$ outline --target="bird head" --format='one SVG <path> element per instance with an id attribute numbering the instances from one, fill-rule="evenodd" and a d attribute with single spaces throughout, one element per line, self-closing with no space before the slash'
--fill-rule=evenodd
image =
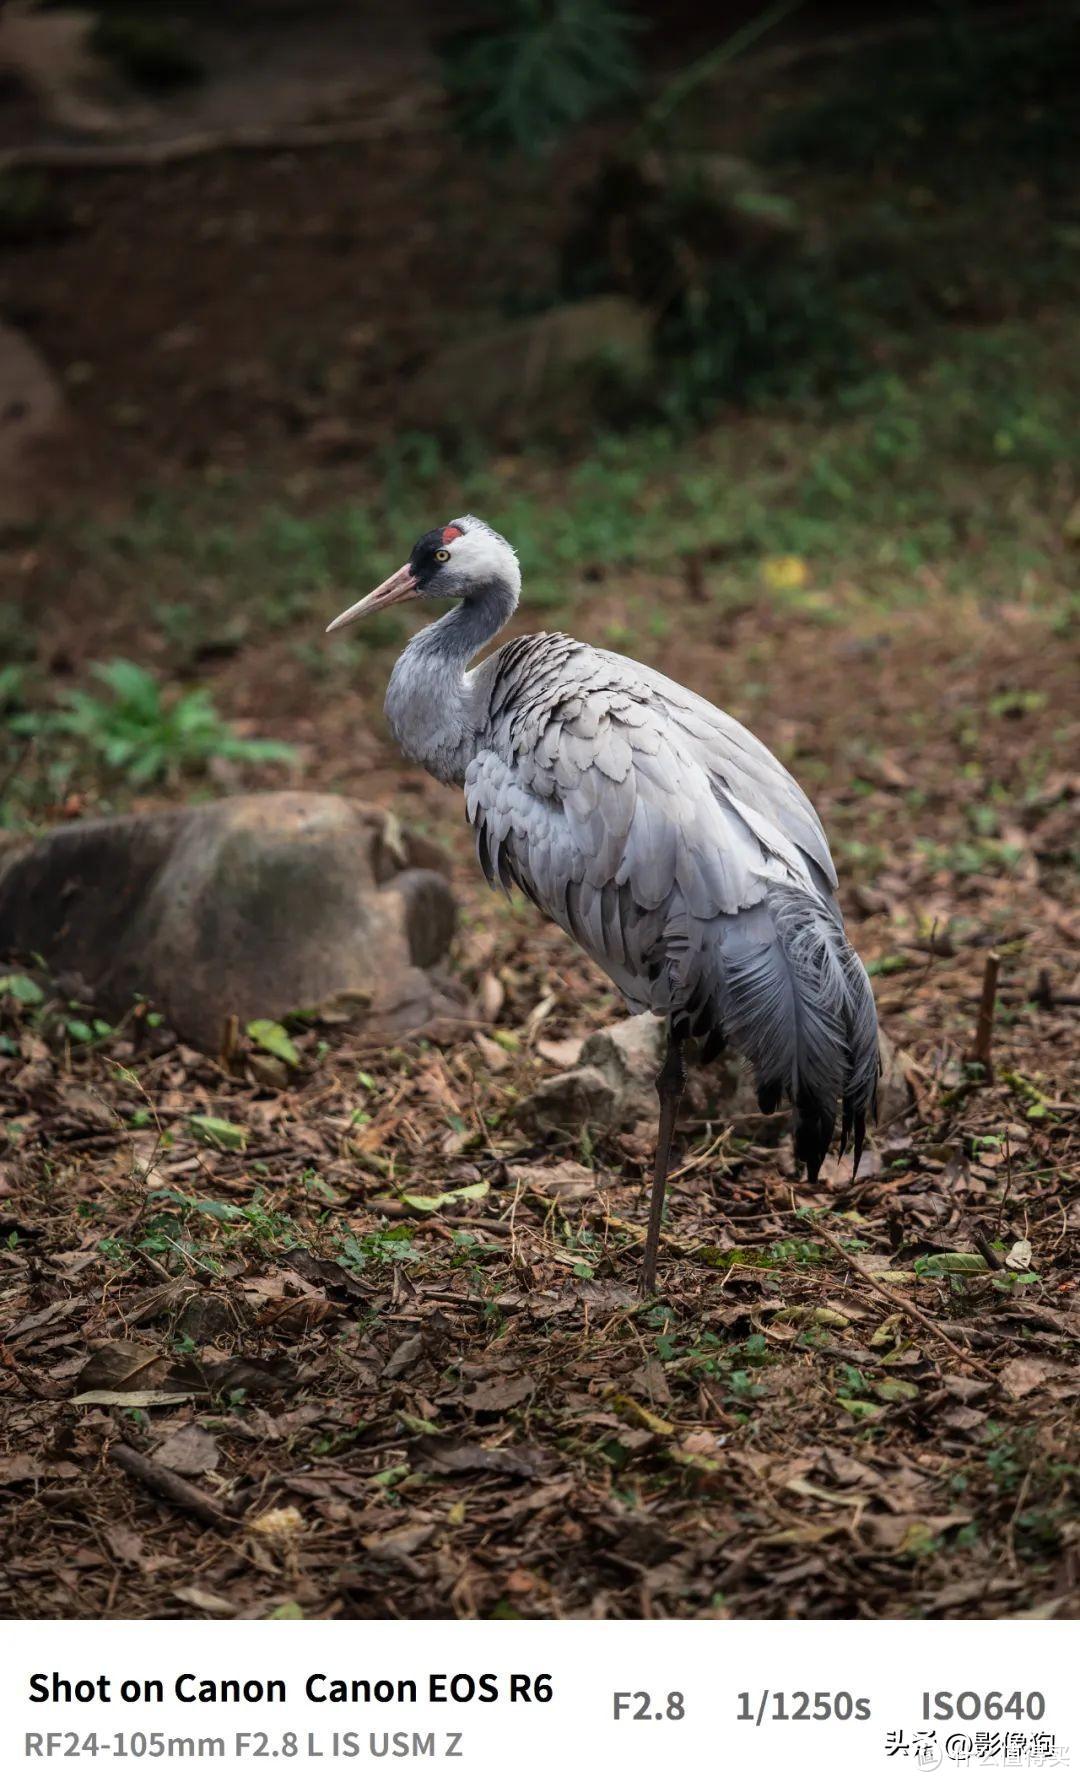
<path id="1" fill-rule="evenodd" d="M 407 562 L 359 602 L 342 612 L 326 629 L 332 632 L 355 620 L 398 603 L 422 599 L 472 600 L 494 586 L 509 590 L 512 605 L 519 595 L 521 578 L 516 554 L 506 539 L 473 515 L 466 515 L 424 534 L 415 544 Z"/>

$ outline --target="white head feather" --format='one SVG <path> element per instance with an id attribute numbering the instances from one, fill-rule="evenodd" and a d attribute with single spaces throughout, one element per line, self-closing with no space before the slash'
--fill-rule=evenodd
<path id="1" fill-rule="evenodd" d="M 476 516 L 467 514 L 452 521 L 449 525 L 460 532 L 460 537 L 447 541 L 446 547 L 450 553 L 450 560 L 446 567 L 463 590 L 469 586 L 489 584 L 498 581 L 508 585 L 516 598 L 521 592 L 521 573 L 516 553 L 506 539 Z"/>

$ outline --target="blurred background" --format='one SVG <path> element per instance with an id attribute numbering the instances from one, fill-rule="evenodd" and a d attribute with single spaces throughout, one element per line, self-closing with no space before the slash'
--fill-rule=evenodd
<path id="1" fill-rule="evenodd" d="M 514 0 L 510 5 L 117 1 L 80 10 L 8 0 L 0 24 L 0 464 L 4 524 L 0 607 L 0 824 L 17 827 L 151 798 L 297 780 L 402 799 L 414 819 L 457 825 L 457 801 L 402 774 L 381 727 L 381 686 L 406 622 L 391 614 L 343 639 L 323 640 L 326 619 L 398 564 L 419 532 L 469 508 L 509 534 L 525 568 L 524 625 L 563 626 L 661 664 L 755 726 L 839 817 L 839 851 L 870 873 L 887 865 L 897 790 L 930 807 L 939 773 L 945 834 L 915 823 L 929 871 L 1016 865 L 1015 745 L 1053 747 L 1047 709 L 1075 605 L 1077 145 L 1076 11 L 1068 6 L 945 4 L 889 12 L 855 5 L 629 5 L 610 0 Z M 853 783 L 890 793 L 882 810 Z"/>

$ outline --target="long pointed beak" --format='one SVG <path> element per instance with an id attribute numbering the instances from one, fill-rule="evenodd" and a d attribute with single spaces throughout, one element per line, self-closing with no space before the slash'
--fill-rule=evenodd
<path id="1" fill-rule="evenodd" d="M 362 617 L 413 597 L 416 592 L 416 582 L 409 564 L 405 564 L 364 598 L 337 616 L 327 628 L 327 633 L 335 631 Z"/>

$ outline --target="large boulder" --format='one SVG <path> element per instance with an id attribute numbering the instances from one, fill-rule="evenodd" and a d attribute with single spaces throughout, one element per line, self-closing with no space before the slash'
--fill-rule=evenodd
<path id="1" fill-rule="evenodd" d="M 453 1009 L 426 973 L 444 955 L 454 928 L 455 904 L 436 852 L 380 810 L 343 797 L 285 792 L 235 797 L 191 808 L 70 824 L 28 841 L 0 840 L 0 954 L 39 953 L 53 972 L 72 974 L 88 986 L 97 1005 L 117 1015 L 139 997 L 150 998 L 180 1035 L 206 1050 L 217 1050 L 228 1018 L 279 1017 L 297 1008 L 346 1007 L 378 1038 L 414 1031 Z"/>
<path id="2" fill-rule="evenodd" d="M 45 481 L 37 463 L 44 449 L 62 436 L 69 422 L 65 400 L 57 379 L 24 335 L 0 322 L 0 529 L 23 525 L 38 516 L 45 499 Z"/>
<path id="3" fill-rule="evenodd" d="M 512 440 L 540 421 L 555 420 L 571 398 L 579 409 L 592 381 L 602 381 L 614 367 L 631 379 L 643 376 L 650 362 L 650 322 L 647 312 L 622 295 L 600 295 L 562 304 L 536 314 L 482 329 L 442 347 L 419 369 L 409 392 L 415 410 L 445 418 L 447 425 L 457 426 L 461 415 L 503 439 Z"/>

